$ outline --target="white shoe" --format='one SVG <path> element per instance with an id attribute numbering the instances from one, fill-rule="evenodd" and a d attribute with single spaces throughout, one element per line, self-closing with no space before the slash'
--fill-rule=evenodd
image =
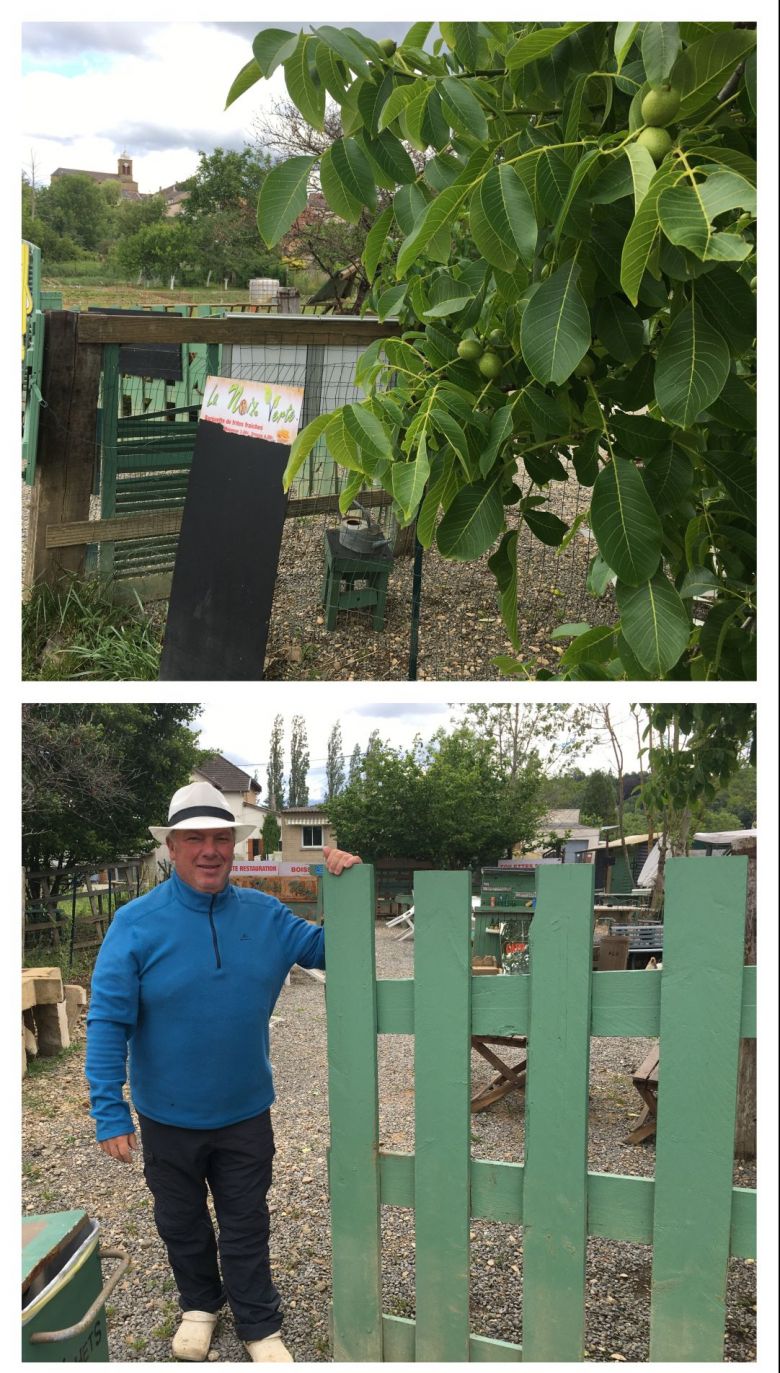
<path id="1" fill-rule="evenodd" d="M 181 1323 L 172 1341 L 172 1351 L 175 1358 L 184 1361 L 206 1361 L 214 1330 L 220 1314 L 195 1310 L 183 1312 Z"/>
<path id="2" fill-rule="evenodd" d="M 244 1342 L 251 1361 L 256 1362 L 294 1362 L 293 1357 L 283 1343 L 280 1334 L 276 1333 L 259 1340 Z"/>

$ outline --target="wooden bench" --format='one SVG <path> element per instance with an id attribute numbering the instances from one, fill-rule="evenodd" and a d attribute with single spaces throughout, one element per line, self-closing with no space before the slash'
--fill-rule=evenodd
<path id="1" fill-rule="evenodd" d="M 645 1105 L 635 1127 L 626 1138 L 625 1143 L 637 1144 L 655 1133 L 660 1060 L 660 1050 L 656 1044 L 632 1075 L 633 1084 Z"/>

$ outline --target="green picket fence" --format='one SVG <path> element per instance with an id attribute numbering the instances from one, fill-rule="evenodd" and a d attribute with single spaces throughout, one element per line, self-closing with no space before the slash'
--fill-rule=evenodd
<path id="1" fill-rule="evenodd" d="M 678 858 L 667 865 L 663 971 L 592 972 L 593 869 L 581 864 L 541 870 L 528 974 L 493 978 L 471 976 L 470 873 L 420 872 L 415 877 L 415 978 L 376 980 L 373 871 L 368 865 L 324 881 L 331 1148 L 332 1332 L 334 1361 L 514 1361 L 563 1362 L 583 1359 L 586 1244 L 589 1235 L 653 1246 L 650 1361 L 720 1361 L 723 1356 L 728 1255 L 755 1258 L 756 1192 L 731 1186 L 739 1041 L 755 1035 L 755 967 L 742 967 L 747 859 L 735 858 L 715 864 Z M 663 1074 L 659 1098 L 654 1179 L 587 1172 L 589 1036 L 660 1037 Z M 528 1035 L 524 1165 L 470 1158 L 470 1036 L 512 1033 Z M 469 1327 L 469 1228 L 471 1217 L 523 1225 L 522 1346 L 472 1334 Z M 379 1150 L 377 1033 L 415 1034 L 415 1154 Z M 416 1315 L 414 1321 L 381 1312 L 380 1205 L 415 1208 Z"/>

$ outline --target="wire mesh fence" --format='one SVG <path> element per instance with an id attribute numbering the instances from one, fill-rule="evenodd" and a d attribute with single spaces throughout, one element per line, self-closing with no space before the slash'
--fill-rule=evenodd
<path id="1" fill-rule="evenodd" d="M 489 680 L 497 678 L 496 656 L 513 654 L 498 608 L 495 580 L 485 557 L 465 564 L 444 559 L 434 546 L 422 553 L 412 530 L 397 527 L 389 495 L 377 486 L 359 492 L 360 515 L 386 539 L 385 554 L 356 566 L 342 558 L 339 500 L 348 476 L 335 465 L 323 438 L 318 439 L 291 488 L 280 555 L 264 675 L 268 680 L 406 680 Z M 126 371 L 124 345 L 104 345 L 93 518 L 143 517 L 142 534 L 89 545 L 88 569 L 114 578 L 145 601 L 164 601 L 169 589 L 206 378 L 213 374 L 303 388 L 302 425 L 361 397 L 354 371 L 368 340 L 359 338 L 362 322 L 343 318 L 316 321 L 317 338 L 312 341 L 312 320 L 289 316 L 282 336 L 255 342 L 179 344 L 175 375 L 148 376 L 140 365 Z M 507 523 L 518 530 L 518 617 L 523 662 L 552 669 L 563 647 L 550 636 L 564 622 L 611 623 L 616 618 L 610 590 L 597 601 L 587 590 L 588 565 L 594 550 L 586 521 L 563 550 L 542 544 L 508 507 Z M 589 496 L 570 471 L 568 480 L 548 486 L 548 509 L 571 525 L 587 508 Z M 517 483 L 526 493 L 532 484 L 518 463 Z"/>

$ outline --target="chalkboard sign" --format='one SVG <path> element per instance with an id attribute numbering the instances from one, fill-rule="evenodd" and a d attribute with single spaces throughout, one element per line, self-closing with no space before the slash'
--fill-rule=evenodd
<path id="1" fill-rule="evenodd" d="M 208 378 L 197 433 L 173 577 L 160 672 L 160 680 L 260 680 L 262 676 L 287 499 L 281 482 L 300 413 L 303 390 Z"/>

